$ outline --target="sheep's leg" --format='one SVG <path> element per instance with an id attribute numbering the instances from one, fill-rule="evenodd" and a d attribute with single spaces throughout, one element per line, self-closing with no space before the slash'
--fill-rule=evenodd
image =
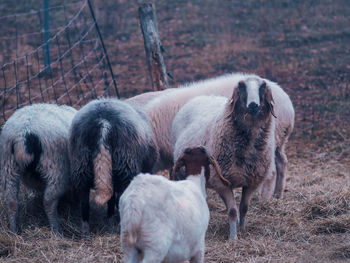
<path id="1" fill-rule="evenodd" d="M 204 261 L 204 252 L 205 248 L 204 244 L 204 240 L 203 239 L 203 244 L 198 252 L 190 259 L 190 263 L 203 263 Z"/>
<path id="2" fill-rule="evenodd" d="M 81 231 L 83 235 L 88 235 L 90 231 L 89 226 L 89 192 L 90 192 L 89 188 L 85 188 L 87 189 L 82 189 L 80 193 L 81 212 L 82 214 Z"/>
<path id="3" fill-rule="evenodd" d="M 161 263 L 164 259 L 167 253 L 167 251 L 161 252 L 156 251 L 152 249 L 147 248 L 143 251 L 144 256 L 142 261 L 140 262 L 145 263 Z"/>
<path id="4" fill-rule="evenodd" d="M 273 195 L 276 183 L 276 167 L 274 159 L 271 164 L 271 168 L 267 176 L 262 183 L 259 188 L 259 200 L 262 201 L 266 201 L 270 199 Z"/>
<path id="5" fill-rule="evenodd" d="M 173 235 L 166 224 L 159 224 L 156 228 L 152 227 L 147 230 L 151 232 L 152 232 L 153 240 L 148 240 L 147 243 L 146 247 L 143 247 L 143 249 L 139 251 L 140 255 L 142 256 L 143 255 L 142 263 L 155 263 L 159 262 L 159 263 L 164 261 L 170 248 L 172 240 L 173 240 Z M 142 237 L 142 233 L 140 233 L 141 235 Z"/>
<path id="6" fill-rule="evenodd" d="M 116 224 L 114 223 L 119 223 L 120 221 L 119 211 L 117 210 L 116 216 L 114 217 L 113 215 L 115 214 L 116 200 L 117 198 L 115 192 L 114 192 L 111 198 L 108 202 L 107 213 L 107 224 L 111 227 L 112 227 Z"/>
<path id="7" fill-rule="evenodd" d="M 275 152 L 276 172 L 277 170 L 276 184 L 274 193 L 274 197 L 278 198 L 278 199 L 283 197 L 283 190 L 284 192 L 286 178 L 285 177 L 285 173 L 287 162 L 287 157 L 284 151 L 284 146 L 281 147 L 277 147 Z"/>
<path id="8" fill-rule="evenodd" d="M 116 208 L 117 212 L 116 215 L 116 219 L 119 224 L 120 221 L 120 215 L 119 206 L 119 202 L 121 195 L 122 194 L 117 193 L 116 196 Z"/>
<path id="9" fill-rule="evenodd" d="M 18 232 L 17 231 L 17 225 L 16 225 L 18 209 L 18 202 L 19 182 L 19 175 L 14 175 L 11 179 L 6 177 L 5 181 L 4 194 L 6 202 L 8 215 L 9 225 L 10 230 L 14 233 Z M 2 175 L 5 176 L 7 175 Z"/>
<path id="10" fill-rule="evenodd" d="M 123 262 L 126 263 L 136 263 L 140 262 L 139 251 L 134 247 L 123 247 L 123 255 L 124 253 Z"/>
<path id="11" fill-rule="evenodd" d="M 115 211 L 116 201 L 116 197 L 115 192 L 114 192 L 110 200 L 109 199 L 107 206 L 108 204 L 107 214 L 107 218 L 111 218 L 114 215 Z"/>
<path id="12" fill-rule="evenodd" d="M 204 251 L 200 250 L 201 251 L 198 251 L 196 255 L 190 259 L 190 263 L 203 263 L 204 261 Z"/>
<path id="13" fill-rule="evenodd" d="M 240 228 L 243 232 L 245 229 L 245 217 L 248 210 L 249 204 L 253 193 L 256 188 L 257 187 L 243 187 L 242 190 L 242 195 L 240 205 L 240 224 Z"/>
<path id="14" fill-rule="evenodd" d="M 57 233 L 62 234 L 62 230 L 59 223 L 58 218 L 57 206 L 58 206 L 59 199 L 62 195 L 62 193 L 56 190 L 56 186 L 51 186 L 53 187 L 48 187 L 45 189 L 43 202 L 45 211 L 47 215 L 52 231 Z"/>
<path id="15" fill-rule="evenodd" d="M 229 187 L 221 187 L 216 189 L 216 190 L 224 202 L 228 212 L 230 229 L 229 239 L 236 239 L 237 237 L 237 226 L 238 212 L 237 205 L 235 199 L 233 190 Z"/>

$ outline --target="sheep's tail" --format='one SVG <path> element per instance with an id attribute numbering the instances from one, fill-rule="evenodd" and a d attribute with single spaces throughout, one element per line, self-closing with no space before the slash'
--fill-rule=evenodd
<path id="1" fill-rule="evenodd" d="M 41 142 L 40 141 L 39 137 L 35 134 L 31 132 L 28 132 L 21 136 L 16 140 L 13 143 L 13 150 L 14 158 L 17 164 L 24 167 L 27 166 L 32 165 L 30 166 L 36 167 L 39 161 L 42 150 Z"/>
<path id="2" fill-rule="evenodd" d="M 16 177 L 19 179 L 18 168 L 23 169 L 29 167 L 35 169 L 39 161 L 42 150 L 41 143 L 38 136 L 29 131 L 21 135 L 17 135 L 14 139 L 4 142 L 4 146 L 3 151 L 0 155 L 0 175 L 1 173 L 0 179 L 1 185 L 5 194 L 5 189 L 7 188 L 6 181 L 7 176 Z"/>
<path id="3" fill-rule="evenodd" d="M 128 202 L 126 206 L 122 205 L 123 204 L 120 205 L 121 209 L 121 233 L 122 243 L 124 247 L 130 247 L 135 246 L 135 245 L 138 241 L 138 237 L 140 236 L 142 217 L 142 204 L 138 202 L 133 202 L 133 200 L 130 201 L 132 202 Z M 123 202 L 121 199 L 121 203 Z M 131 199 L 130 197 L 129 200 Z"/>
<path id="4" fill-rule="evenodd" d="M 112 171 L 112 157 L 108 147 L 105 142 L 110 128 L 110 124 L 106 121 L 102 121 L 100 125 L 100 140 L 98 143 L 98 152 L 97 156 L 93 159 L 94 179 L 96 189 L 95 200 L 96 204 L 101 206 L 107 203 L 111 198 L 113 194 Z"/>

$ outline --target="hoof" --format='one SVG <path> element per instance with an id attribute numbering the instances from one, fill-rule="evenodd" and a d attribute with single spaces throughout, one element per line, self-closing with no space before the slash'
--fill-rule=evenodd
<path id="1" fill-rule="evenodd" d="M 235 221 L 230 221 L 229 223 L 230 227 L 229 240 L 232 240 L 237 239 L 237 225 Z"/>
<path id="2" fill-rule="evenodd" d="M 63 232 L 61 227 L 58 225 L 54 227 L 51 227 L 52 232 L 57 235 L 59 236 L 63 236 Z"/>
<path id="3" fill-rule="evenodd" d="M 245 218 L 241 218 L 240 222 L 239 223 L 239 231 L 241 232 L 245 232 L 246 227 Z"/>
<path id="4" fill-rule="evenodd" d="M 87 222 L 82 222 L 81 231 L 81 232 L 84 237 L 88 237 L 90 234 L 89 223 Z"/>
<path id="5" fill-rule="evenodd" d="M 9 225 L 9 229 L 11 234 L 16 235 L 17 233 L 17 228 L 18 227 Z"/>
<path id="6" fill-rule="evenodd" d="M 237 233 L 232 235 L 230 234 L 228 239 L 229 241 L 236 240 L 238 239 L 237 234 Z"/>
<path id="7" fill-rule="evenodd" d="M 276 193 L 272 196 L 277 199 L 282 199 L 283 196 L 282 193 Z"/>

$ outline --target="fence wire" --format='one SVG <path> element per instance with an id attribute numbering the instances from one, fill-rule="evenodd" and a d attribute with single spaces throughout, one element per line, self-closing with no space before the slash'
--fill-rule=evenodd
<path id="1" fill-rule="evenodd" d="M 54 6 L 50 8 L 15 14 L 0 17 L 0 23 L 7 26 L 7 30 L 0 31 L 0 47 L 4 51 L 0 56 L 1 69 L 0 74 L 0 124 L 4 123 L 15 110 L 29 104 L 44 102 L 70 105 L 78 108 L 85 104 L 89 101 L 98 97 L 119 97 L 115 79 L 103 41 L 89 0 L 84 0 L 78 2 Z M 50 22 L 52 26 L 49 41 L 43 42 L 43 19 L 45 10 L 50 12 Z M 44 64 L 45 51 L 49 46 L 50 64 Z"/>

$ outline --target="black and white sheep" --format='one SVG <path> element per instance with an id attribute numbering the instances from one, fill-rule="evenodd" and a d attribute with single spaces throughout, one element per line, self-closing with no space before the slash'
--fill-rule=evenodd
<path id="1" fill-rule="evenodd" d="M 3 193 L 7 206 L 10 231 L 17 232 L 16 220 L 18 207 L 18 202 L 19 182 L 22 180 L 25 185 L 44 192 L 43 203 L 52 231 L 62 232 L 57 217 L 57 206 L 60 198 L 69 188 L 69 179 L 68 138 L 69 127 L 76 112 L 72 107 L 47 104 L 35 104 L 33 105 L 24 107 L 16 111 L 6 122 L 3 127 L 0 137 L 0 164 Z"/>
<path id="2" fill-rule="evenodd" d="M 209 220 L 209 210 L 206 201 L 206 182 L 210 177 L 209 165 L 212 164 L 217 169 L 217 173 L 222 174 L 216 160 L 209 156 L 204 147 L 186 148 L 174 167 L 174 175 L 180 167 L 185 166 L 186 180 L 176 182 L 170 181 L 163 176 L 147 174 L 140 174 L 135 177 L 120 199 L 121 229 L 121 240 L 124 256 L 124 262 L 128 263 L 145 262 L 182 262 L 186 260 L 193 262 L 204 262 L 205 238 Z"/>
<path id="3" fill-rule="evenodd" d="M 203 145 L 208 146 L 208 151 L 218 162 L 225 178 L 229 181 L 230 185 L 225 184 L 214 171 L 207 185 L 216 190 L 225 203 L 229 215 L 230 231 L 230 238 L 236 238 L 237 234 L 236 224 L 238 213 L 233 192 L 234 188 L 242 187 L 242 196 L 239 211 L 240 226 L 243 230 L 245 226 L 245 218 L 252 194 L 270 173 L 273 168 L 275 144 L 274 136 L 275 129 L 274 104 L 270 87 L 261 78 L 247 77 L 239 82 L 238 87 L 233 89 L 233 94 L 230 100 L 221 96 L 200 96 L 191 100 L 182 107 L 174 119 L 173 125 L 174 161 L 176 162 L 185 148 Z"/>
<path id="4" fill-rule="evenodd" d="M 270 87 L 275 104 L 276 125 L 275 136 L 275 160 L 276 168 L 272 169 L 272 174 L 267 176 L 273 183 L 274 172 L 277 167 L 277 174 L 276 185 L 273 185 L 274 191 L 274 195 L 278 198 L 282 197 L 285 183 L 285 176 L 287 161 L 287 157 L 285 153 L 285 147 L 289 137 L 294 127 L 294 109 L 290 98 L 278 84 L 253 74 L 233 73 L 214 78 L 183 85 L 178 88 L 174 88 L 161 91 L 145 93 L 129 99 L 131 102 L 142 105 L 149 117 L 158 143 L 160 154 L 160 158 L 154 169 L 163 169 L 170 168 L 173 163 L 173 149 L 171 141 L 171 126 L 174 118 L 181 107 L 191 99 L 200 95 L 219 95 L 231 98 L 233 88 L 237 87 L 240 80 L 247 78 L 257 78 L 265 82 Z M 269 198 L 266 193 L 270 193 L 271 184 L 267 183 L 262 190 L 263 199 Z"/>
<path id="5" fill-rule="evenodd" d="M 89 231 L 89 194 L 91 187 L 96 189 L 94 201 L 101 206 L 108 202 L 108 218 L 114 214 L 115 205 L 119 203 L 116 200 L 124 191 L 134 177 L 141 172 L 151 172 L 154 163 L 157 159 L 158 153 L 156 144 L 154 140 L 152 130 L 146 114 L 140 110 L 137 106 L 115 99 L 103 99 L 90 102 L 78 111 L 71 125 L 69 143 L 69 150 L 71 162 L 71 178 L 73 186 L 80 199 L 82 214 L 82 232 L 86 235 Z"/>

